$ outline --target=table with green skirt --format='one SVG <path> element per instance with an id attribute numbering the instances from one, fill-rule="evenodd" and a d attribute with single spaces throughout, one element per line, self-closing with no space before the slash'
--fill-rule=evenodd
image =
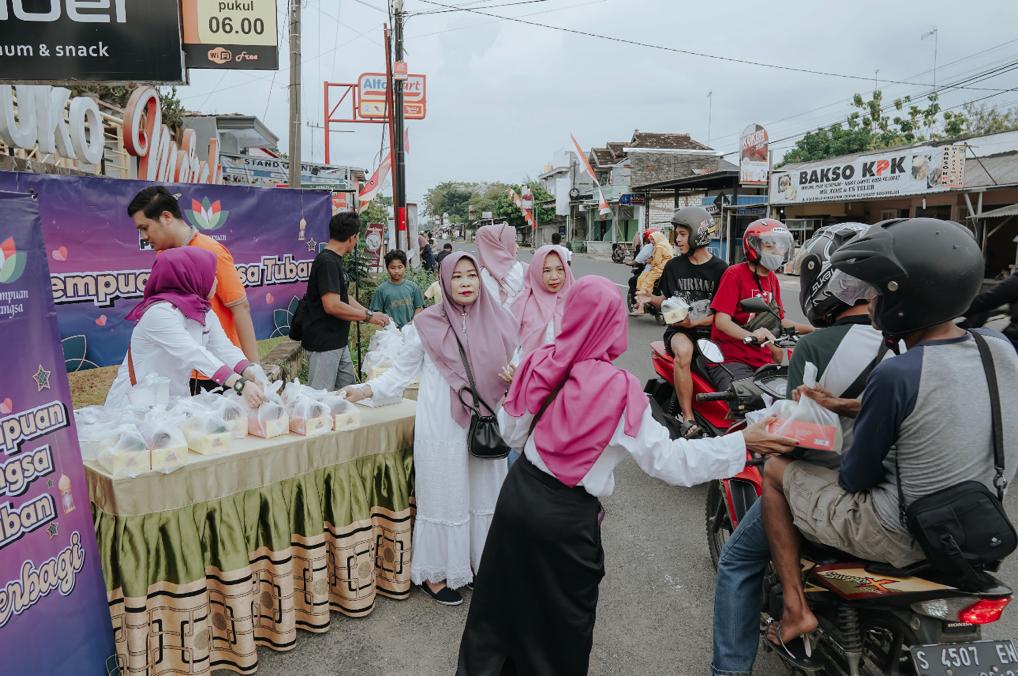
<path id="1" fill-rule="evenodd" d="M 203 674 L 217 668 L 252 674 L 258 666 L 257 646 L 283 651 L 296 647 L 297 629 L 320 633 L 329 630 L 331 610 L 356 618 L 372 612 L 377 594 L 400 600 L 410 594 L 411 514 L 413 503 L 413 436 L 416 402 L 404 400 L 400 405 L 362 409 L 358 428 L 312 437 L 288 435 L 269 440 L 250 438 L 235 441 L 230 452 L 211 456 L 190 455 L 188 465 L 171 473 L 115 479 L 94 463 L 86 464 L 93 515 L 122 674 Z"/>

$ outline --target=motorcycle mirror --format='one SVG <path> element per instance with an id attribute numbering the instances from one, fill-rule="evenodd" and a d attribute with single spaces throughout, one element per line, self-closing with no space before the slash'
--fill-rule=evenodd
<path id="1" fill-rule="evenodd" d="M 771 312 L 770 306 L 761 298 L 757 297 L 753 297 L 740 300 L 739 303 L 741 309 L 747 312 L 756 313 L 767 312 Z"/>
<path id="2" fill-rule="evenodd" d="M 700 353 L 708 360 L 713 363 L 720 363 L 724 361 L 723 355 L 719 347 L 711 341 L 706 339 L 699 339 L 697 342 L 697 347 Z"/>

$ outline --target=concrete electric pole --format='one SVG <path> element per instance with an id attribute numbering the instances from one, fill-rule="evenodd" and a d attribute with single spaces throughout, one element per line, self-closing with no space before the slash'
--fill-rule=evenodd
<path id="1" fill-rule="evenodd" d="M 411 251 L 410 233 L 407 220 L 405 171 L 404 125 L 404 80 L 400 78 L 393 78 L 393 141 L 394 145 L 393 188 L 393 198 L 397 229 L 397 242 L 400 232 L 406 232 L 407 254 Z M 403 36 L 405 17 L 402 0 L 392 0 L 394 25 L 394 62 L 403 62 L 404 54 Z M 391 64 L 394 71 L 396 64 Z"/>
<path id="2" fill-rule="evenodd" d="M 290 55 L 290 80 L 289 93 L 290 113 L 289 136 L 289 164 L 288 183 L 290 188 L 301 188 L 301 137 L 302 133 L 301 116 L 301 51 L 300 46 L 301 24 L 301 0 L 290 0 L 290 31 L 289 35 Z"/>

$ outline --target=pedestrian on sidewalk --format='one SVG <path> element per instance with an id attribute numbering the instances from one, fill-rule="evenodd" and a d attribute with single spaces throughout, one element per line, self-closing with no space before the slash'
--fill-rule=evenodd
<path id="1" fill-rule="evenodd" d="M 670 439 L 668 430 L 655 421 L 638 379 L 611 363 L 627 349 L 627 321 L 623 301 L 615 285 L 603 277 L 589 276 L 577 281 L 569 295 L 557 340 L 529 355 L 517 370 L 503 409 L 498 415 L 502 436 L 508 445 L 525 448 L 524 455 L 512 468 L 499 496 L 461 644 L 457 674 L 475 676 L 503 673 L 577 675 L 587 674 L 600 581 L 604 573 L 600 526 L 604 513 L 599 500 L 614 491 L 613 468 L 629 454 L 646 473 L 674 485 L 690 485 L 733 475 L 744 469 L 747 447 L 765 454 L 790 450 L 796 442 L 766 432 L 768 420 L 724 437 L 696 440 Z"/>
<path id="2" fill-rule="evenodd" d="M 466 441 L 472 413 L 460 400 L 470 402 L 469 383 L 473 379 L 483 415 L 499 410 L 508 385 L 500 374 L 508 365 L 518 342 L 512 316 L 500 308 L 481 283 L 478 262 L 472 255 L 458 251 L 447 258 L 439 269 L 443 287 L 442 302 L 426 309 L 405 329 L 403 349 L 392 368 L 375 380 L 344 390 L 350 402 L 370 397 L 382 401 L 398 399 L 413 380 L 420 380 L 414 441 L 416 513 L 411 579 L 439 604 L 460 605 L 463 599 L 457 589 L 473 582 L 501 486 L 508 470 L 503 459 L 481 459 L 470 455 Z"/>
<path id="3" fill-rule="evenodd" d="M 487 290 L 500 306 L 508 311 L 515 299 L 524 288 L 525 266 L 517 260 L 518 246 L 516 242 L 516 231 L 514 227 L 506 223 L 494 225 L 487 225 L 478 229 L 476 237 L 477 255 L 481 269 L 481 279 Z"/>

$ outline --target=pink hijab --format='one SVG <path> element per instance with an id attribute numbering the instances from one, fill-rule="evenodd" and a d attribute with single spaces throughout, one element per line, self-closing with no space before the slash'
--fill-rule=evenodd
<path id="1" fill-rule="evenodd" d="M 533 434 L 536 448 L 548 469 L 564 484 L 570 487 L 576 486 L 593 465 L 613 436 L 621 416 L 625 414 L 624 433 L 633 438 L 638 434 L 643 414 L 648 404 L 639 382 L 633 375 L 610 363 L 626 350 L 628 342 L 626 313 L 617 285 L 602 277 L 588 276 L 576 282 L 568 298 L 560 332 L 555 343 L 542 347 L 525 359 L 518 369 L 504 404 L 505 412 L 514 416 L 538 412 L 545 401 L 560 383 L 564 384 L 537 424 Z"/>
<path id="2" fill-rule="evenodd" d="M 466 371 L 458 349 L 457 338 L 461 341 L 470 363 L 479 397 L 488 405 L 496 409 L 504 396 L 507 386 L 498 376 L 499 370 L 510 361 L 516 345 L 515 327 L 512 317 L 487 294 L 483 282 L 479 284 L 477 300 L 472 304 L 463 307 L 452 300 L 451 281 L 454 269 L 459 260 L 467 258 L 480 270 L 477 260 L 469 253 L 455 252 L 446 257 L 439 270 L 442 287 L 442 302 L 426 309 L 415 318 L 413 323 L 428 354 L 435 363 L 451 390 L 451 415 L 463 429 L 469 426 L 470 411 L 460 403 L 458 392 L 469 386 Z M 469 392 L 463 391 L 463 401 L 473 403 Z M 491 414 L 481 405 L 481 414 Z"/>
<path id="3" fill-rule="evenodd" d="M 545 333 L 548 323 L 554 319 L 556 336 L 561 329 L 563 313 L 567 295 L 575 280 L 570 267 L 566 262 L 559 246 L 547 245 L 537 249 L 527 270 L 524 289 L 512 304 L 511 310 L 518 323 L 520 341 L 524 354 L 529 354 L 544 344 Z M 543 270 L 547 257 L 551 254 L 557 255 L 562 262 L 565 276 L 564 283 L 557 293 L 550 292 L 545 285 L 543 279 Z"/>
<path id="4" fill-rule="evenodd" d="M 196 247 L 186 246 L 165 251 L 156 258 L 143 293 L 143 300 L 125 316 L 128 321 L 138 321 L 149 307 L 158 302 L 167 302 L 176 307 L 184 316 L 205 326 L 206 315 L 211 306 L 208 296 L 216 279 L 216 255 L 210 252 Z"/>
<path id="5" fill-rule="evenodd" d="M 516 231 L 514 227 L 505 223 L 496 225 L 487 225 L 479 228 L 476 235 L 477 257 L 480 262 L 480 266 L 487 270 L 499 282 L 503 281 L 517 261 Z"/>

